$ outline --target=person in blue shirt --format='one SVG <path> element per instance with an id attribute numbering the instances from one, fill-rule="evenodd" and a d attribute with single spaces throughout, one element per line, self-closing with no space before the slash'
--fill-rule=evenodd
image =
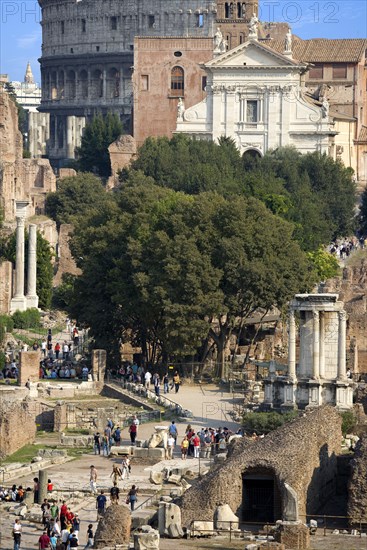
<path id="1" fill-rule="evenodd" d="M 107 499 L 105 495 L 103 490 L 101 490 L 101 494 L 96 498 L 96 500 L 97 518 L 104 515 L 106 507 Z"/>

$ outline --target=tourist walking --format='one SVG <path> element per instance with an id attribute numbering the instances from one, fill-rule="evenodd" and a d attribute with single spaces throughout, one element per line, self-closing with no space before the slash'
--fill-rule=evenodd
<path id="1" fill-rule="evenodd" d="M 175 441 L 174 437 L 170 434 L 168 435 L 167 444 L 166 455 L 166 459 L 170 460 L 173 459 L 173 453 L 175 445 Z"/>
<path id="2" fill-rule="evenodd" d="M 130 460 L 127 455 L 124 455 L 122 459 L 121 469 L 122 471 L 122 476 L 121 476 L 124 481 L 125 478 L 129 479 L 129 476 L 131 468 L 130 464 Z"/>
<path id="3" fill-rule="evenodd" d="M 177 371 L 176 370 L 173 377 L 173 381 L 175 389 L 175 393 L 178 393 L 180 385 L 181 384 L 180 377 Z"/>
<path id="4" fill-rule="evenodd" d="M 103 490 L 101 490 L 101 493 L 96 499 L 97 519 L 105 514 L 106 504 L 107 500 Z"/>
<path id="5" fill-rule="evenodd" d="M 128 504 L 130 504 L 131 511 L 134 511 L 136 500 L 137 502 L 137 497 L 138 487 L 137 489 L 135 485 L 132 485 L 132 487 L 129 492 L 128 495 L 126 502 Z"/>
<path id="6" fill-rule="evenodd" d="M 90 487 L 93 494 L 97 494 L 97 480 L 98 474 L 97 469 L 93 466 L 95 465 L 91 465 L 90 470 Z"/>
<path id="7" fill-rule="evenodd" d="M 50 546 L 50 539 L 48 535 L 47 536 L 47 531 L 43 531 L 43 533 L 39 538 L 38 543 L 39 547 L 38 545 L 39 550 L 48 550 Z"/>
<path id="8" fill-rule="evenodd" d="M 21 539 L 22 531 L 22 526 L 19 518 L 17 518 L 14 523 L 13 528 L 14 550 L 20 550 Z"/>
<path id="9" fill-rule="evenodd" d="M 94 436 L 94 454 L 101 454 L 101 437 L 99 432 L 96 432 Z"/>
<path id="10" fill-rule="evenodd" d="M 181 443 L 181 452 L 182 460 L 186 460 L 189 446 L 189 441 L 186 434 Z"/>
<path id="11" fill-rule="evenodd" d="M 150 384 L 152 376 L 152 374 L 148 371 L 147 371 L 144 376 L 145 388 L 148 389 L 150 388 Z"/>
<path id="12" fill-rule="evenodd" d="M 173 420 L 169 428 L 169 434 L 175 439 L 175 445 L 177 440 L 178 434 L 177 427 L 174 420 Z"/>
<path id="13" fill-rule="evenodd" d="M 116 482 L 114 482 L 113 485 L 110 490 L 110 494 L 111 504 L 118 504 L 119 498 L 119 489 Z"/>
<path id="14" fill-rule="evenodd" d="M 137 426 L 133 421 L 129 428 L 129 432 L 131 441 L 131 443 L 134 447 L 135 444 L 135 440 L 137 435 Z"/>
<path id="15" fill-rule="evenodd" d="M 165 373 L 164 377 L 163 378 L 164 394 L 169 393 L 169 380 L 168 373 Z"/>
<path id="16" fill-rule="evenodd" d="M 112 477 L 113 484 L 118 484 L 119 480 L 123 479 L 122 478 L 122 472 L 118 465 L 117 464 L 113 464 L 113 468 L 110 477 Z"/>
<path id="17" fill-rule="evenodd" d="M 93 548 L 94 542 L 93 524 L 89 524 L 88 526 L 87 533 L 87 543 L 85 547 L 85 549 L 89 548 Z"/>
<path id="18" fill-rule="evenodd" d="M 158 396 L 159 398 L 160 392 L 160 380 L 158 372 L 153 375 L 153 384 L 156 396 Z"/>

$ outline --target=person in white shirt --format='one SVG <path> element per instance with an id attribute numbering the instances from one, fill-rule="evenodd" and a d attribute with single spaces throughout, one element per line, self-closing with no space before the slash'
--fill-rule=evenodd
<path id="1" fill-rule="evenodd" d="M 174 437 L 170 434 L 169 434 L 167 442 L 166 457 L 166 459 L 171 460 L 173 459 L 173 452 L 175 445 L 175 441 Z"/>
<path id="2" fill-rule="evenodd" d="M 152 374 L 148 371 L 147 371 L 144 376 L 145 384 L 146 389 L 149 389 L 152 376 Z"/>

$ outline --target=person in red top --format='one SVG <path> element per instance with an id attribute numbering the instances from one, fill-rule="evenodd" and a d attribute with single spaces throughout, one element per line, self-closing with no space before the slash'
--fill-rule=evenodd
<path id="1" fill-rule="evenodd" d="M 194 449 L 194 458 L 199 458 L 200 444 L 200 439 L 198 435 L 194 433 L 191 439 Z"/>
<path id="2" fill-rule="evenodd" d="M 54 349 L 56 357 L 56 361 L 57 360 L 59 359 L 59 355 L 61 347 L 59 343 L 57 342 Z"/>
<path id="3" fill-rule="evenodd" d="M 61 529 L 64 529 L 66 525 L 66 521 L 65 523 L 66 518 L 67 508 L 66 501 L 63 501 L 63 503 L 60 509 L 60 523 Z"/>
<path id="4" fill-rule="evenodd" d="M 38 543 L 39 541 L 39 550 L 42 550 L 49 549 L 50 545 L 50 539 L 45 530 L 42 535 L 40 537 Z"/>

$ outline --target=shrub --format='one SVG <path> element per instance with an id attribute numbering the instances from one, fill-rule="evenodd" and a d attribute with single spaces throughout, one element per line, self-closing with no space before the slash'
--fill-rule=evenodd
<path id="1" fill-rule="evenodd" d="M 6 357 L 4 353 L 2 352 L 0 352 L 0 370 L 2 370 L 5 366 L 6 361 Z"/>
<path id="2" fill-rule="evenodd" d="M 243 428 L 247 431 L 266 434 L 278 428 L 287 422 L 291 421 L 299 415 L 295 410 L 291 412 L 282 414 L 277 412 L 251 413 L 246 413 L 243 418 Z"/>
<path id="3" fill-rule="evenodd" d="M 41 319 L 39 310 L 36 308 L 31 308 L 22 312 L 18 310 L 12 315 L 12 318 L 14 323 L 14 327 L 19 329 L 34 328 L 39 328 L 41 325 Z"/>
<path id="4" fill-rule="evenodd" d="M 352 411 L 346 411 L 342 413 L 341 412 L 342 422 L 342 430 L 343 436 L 344 436 L 349 433 L 353 433 L 354 429 L 356 425 L 356 419 Z"/>

